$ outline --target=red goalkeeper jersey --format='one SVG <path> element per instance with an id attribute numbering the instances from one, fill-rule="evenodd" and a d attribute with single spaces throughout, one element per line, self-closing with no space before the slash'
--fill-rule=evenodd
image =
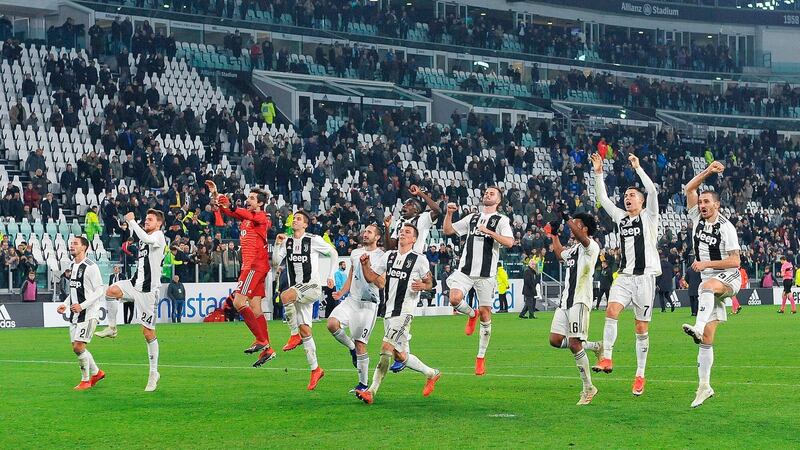
<path id="1" fill-rule="evenodd" d="M 252 212 L 244 208 L 237 208 L 233 210 L 227 207 L 223 207 L 219 210 L 225 215 L 240 221 L 240 242 L 242 257 L 242 271 L 254 270 L 268 272 L 270 268 L 267 236 L 267 232 L 271 226 L 271 221 L 269 217 L 265 212 L 261 211 Z"/>

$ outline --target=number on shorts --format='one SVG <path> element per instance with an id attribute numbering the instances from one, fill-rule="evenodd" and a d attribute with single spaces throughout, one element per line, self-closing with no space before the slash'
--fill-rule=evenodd
<path id="1" fill-rule="evenodd" d="M 650 306 L 644 306 L 645 309 L 644 316 L 647 316 L 648 315 Z"/>
<path id="2" fill-rule="evenodd" d="M 240 279 L 237 283 L 236 288 L 234 292 L 240 292 L 242 287 L 243 283 Z"/>
<path id="3" fill-rule="evenodd" d="M 143 313 L 141 319 L 142 323 L 145 323 L 151 326 L 153 317 L 152 315 L 149 316 L 145 314 L 147 313 Z"/>
<path id="4" fill-rule="evenodd" d="M 86 333 L 86 329 L 81 329 L 80 332 L 79 337 L 84 338 Z"/>
<path id="5" fill-rule="evenodd" d="M 393 340 L 399 331 L 398 329 L 389 329 L 391 330 L 387 330 L 386 337 L 391 340 L 392 338 Z M 391 336 L 390 334 L 391 332 Z"/>
<path id="6" fill-rule="evenodd" d="M 364 329 L 364 330 L 361 337 L 364 338 L 366 338 L 369 334 L 369 329 Z"/>
<path id="7" fill-rule="evenodd" d="M 578 333 L 579 331 L 579 329 L 578 322 L 572 322 L 572 333 Z"/>

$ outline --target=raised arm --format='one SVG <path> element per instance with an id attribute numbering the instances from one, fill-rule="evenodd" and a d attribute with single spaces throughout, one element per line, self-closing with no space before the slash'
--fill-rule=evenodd
<path id="1" fill-rule="evenodd" d="M 658 204 L 658 192 L 656 186 L 646 172 L 641 166 L 638 157 L 631 153 L 628 157 L 628 159 L 632 167 L 641 180 L 647 194 L 647 198 L 646 209 L 653 214 L 658 214 L 659 209 Z"/>
<path id="2" fill-rule="evenodd" d="M 558 227 L 552 227 L 549 236 L 552 240 L 553 250 L 559 260 L 563 260 L 562 255 L 564 248 L 562 244 L 558 235 L 560 226 Z"/>
<path id="3" fill-rule="evenodd" d="M 410 195 L 418 196 L 422 198 L 430 209 L 431 211 L 431 217 L 434 221 L 441 213 L 441 209 L 436 201 L 427 193 L 423 191 L 416 185 L 412 185 L 409 189 Z"/>
<path id="4" fill-rule="evenodd" d="M 135 219 L 134 213 L 131 212 L 125 215 L 125 220 L 128 224 L 129 229 L 133 231 L 141 242 L 145 244 L 151 244 L 149 245 L 157 244 L 158 240 L 155 234 L 149 234 L 144 231 L 138 224 Z"/>
<path id="5" fill-rule="evenodd" d="M 591 240 L 588 235 L 586 231 L 575 222 L 575 219 L 571 219 L 566 222 L 572 234 L 581 244 L 585 248 L 589 247 Z"/>
<path id="6" fill-rule="evenodd" d="M 591 155 L 594 172 L 596 196 L 602 207 L 614 221 L 617 221 L 624 217 L 626 213 L 612 202 L 608 196 L 604 180 L 602 157 L 597 152 Z"/>
<path id="7" fill-rule="evenodd" d="M 452 215 L 458 210 L 458 206 L 454 203 L 447 203 L 447 208 L 443 223 L 443 230 L 446 235 L 453 235 L 462 236 L 467 233 L 468 229 L 469 214 L 464 217 L 454 224 L 452 221 Z"/>
<path id="8" fill-rule="evenodd" d="M 397 240 L 392 238 L 391 237 L 391 226 L 393 218 L 391 213 L 384 218 L 384 227 L 383 234 L 384 247 L 385 251 L 397 249 Z"/>
<path id="9" fill-rule="evenodd" d="M 697 191 L 705 179 L 714 174 L 722 173 L 725 168 L 723 164 L 717 161 L 713 161 L 708 167 L 698 174 L 687 183 L 685 188 L 685 192 L 687 199 L 687 209 L 691 210 L 693 208 L 697 205 L 699 195 Z"/>

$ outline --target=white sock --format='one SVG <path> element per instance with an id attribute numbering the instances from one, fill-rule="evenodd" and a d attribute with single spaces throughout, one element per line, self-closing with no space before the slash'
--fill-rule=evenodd
<path id="1" fill-rule="evenodd" d="M 148 350 L 150 371 L 151 373 L 159 371 L 158 370 L 159 347 L 158 342 L 156 337 L 151 341 L 147 341 L 147 346 Z"/>
<path id="2" fill-rule="evenodd" d="M 583 341 L 582 343 L 583 347 L 585 350 L 594 351 L 598 349 L 600 345 L 599 342 L 593 341 Z"/>
<path id="3" fill-rule="evenodd" d="M 119 301 L 115 299 L 108 298 L 106 299 L 107 319 L 108 327 L 114 329 L 116 328 L 117 324 L 117 317 L 118 311 Z"/>
<path id="4" fill-rule="evenodd" d="M 290 329 L 290 334 L 294 335 L 299 333 L 298 326 L 296 320 L 296 306 L 295 301 L 284 305 L 284 316 Z"/>
<path id="5" fill-rule="evenodd" d="M 479 348 L 477 358 L 484 358 L 486 351 L 488 347 L 491 336 L 491 321 L 487 322 L 480 321 L 480 325 Z"/>
<path id="6" fill-rule="evenodd" d="M 455 310 L 460 313 L 466 315 L 470 317 L 474 317 L 476 313 L 477 312 L 464 301 L 466 300 L 462 300 L 459 304 L 454 307 Z"/>
<path id="7" fill-rule="evenodd" d="M 371 393 L 375 394 L 378 390 L 383 379 L 388 371 L 391 364 L 392 359 L 392 355 L 389 353 L 381 353 L 380 357 L 380 361 L 376 367 L 373 377 L 372 383 L 368 389 Z"/>
<path id="8" fill-rule="evenodd" d="M 333 337 L 339 342 L 350 350 L 355 350 L 355 345 L 353 341 L 345 332 L 343 328 L 339 328 L 336 332 L 333 333 Z"/>
<path id="9" fill-rule="evenodd" d="M 418 358 L 414 355 L 409 353 L 406 359 L 406 366 L 411 369 L 424 374 L 427 378 L 431 378 L 436 374 L 435 370 L 431 368 L 426 365 Z"/>
<path id="10" fill-rule="evenodd" d="M 318 363 L 316 353 L 316 346 L 312 336 L 307 336 L 302 338 L 303 345 L 306 353 L 307 361 L 312 371 L 318 369 Z"/>
<path id="11" fill-rule="evenodd" d="M 363 354 L 357 355 L 357 368 L 359 376 L 359 383 L 366 386 L 368 385 L 369 354 L 365 353 Z"/>
<path id="12" fill-rule="evenodd" d="M 644 377 L 647 359 L 649 348 L 649 336 L 648 332 L 643 334 L 636 334 L 636 348 L 637 364 L 636 377 Z"/>
<path id="13" fill-rule="evenodd" d="M 99 369 L 95 362 L 92 354 L 87 349 L 84 353 L 88 358 L 89 367 L 90 375 L 92 376 L 96 375 L 99 371 Z"/>
<path id="14" fill-rule="evenodd" d="M 90 381 L 90 365 L 89 360 L 88 351 L 85 351 L 78 355 L 78 359 L 81 372 L 81 381 Z"/>
<path id="15" fill-rule="evenodd" d="M 701 289 L 698 302 L 698 312 L 696 318 L 695 327 L 703 332 L 706 325 L 710 318 L 714 308 L 714 292 L 708 289 Z"/>
<path id="16" fill-rule="evenodd" d="M 607 317 L 605 321 L 604 331 L 603 338 L 603 358 L 612 359 L 612 355 L 613 347 L 617 337 L 617 319 L 613 319 Z"/>
<path id="17" fill-rule="evenodd" d="M 574 355 L 575 360 L 578 368 L 581 379 L 583 383 L 583 387 L 585 391 L 592 387 L 592 383 L 591 379 L 590 370 L 589 360 L 586 354 L 585 350 L 582 349 L 581 351 Z"/>
<path id="18" fill-rule="evenodd" d="M 710 376 L 714 358 L 713 345 L 700 344 L 698 354 L 698 367 L 699 385 L 710 385 Z"/>

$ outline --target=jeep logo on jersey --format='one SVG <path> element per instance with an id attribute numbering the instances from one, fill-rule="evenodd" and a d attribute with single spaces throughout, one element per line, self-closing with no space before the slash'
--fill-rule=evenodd
<path id="1" fill-rule="evenodd" d="M 289 256 L 289 261 L 293 263 L 304 263 L 308 262 L 308 256 L 304 255 L 296 255 L 294 254 Z"/>
<path id="2" fill-rule="evenodd" d="M 16 323 L 11 317 L 5 305 L 0 305 L 0 328 L 16 328 Z"/>
<path id="3" fill-rule="evenodd" d="M 707 245 L 714 246 L 719 244 L 719 238 L 713 235 L 705 233 L 702 230 L 697 232 L 696 239 L 707 244 Z"/>
<path id="4" fill-rule="evenodd" d="M 146 245 L 139 249 L 139 258 L 143 258 L 148 256 L 149 254 L 149 247 Z"/>
<path id="5" fill-rule="evenodd" d="M 576 260 L 572 258 L 570 258 L 565 261 L 564 262 L 565 265 L 570 268 L 575 266 L 576 262 Z"/>
<path id="6" fill-rule="evenodd" d="M 80 289 L 82 286 L 82 282 L 79 280 L 70 280 L 70 287 Z"/>
<path id="7" fill-rule="evenodd" d="M 748 300 L 748 305 L 761 305 L 761 302 L 760 297 L 757 290 L 753 290 L 752 294 Z"/>
<path id="8" fill-rule="evenodd" d="M 620 232 L 623 237 L 633 237 L 637 236 L 641 234 L 641 228 L 637 227 L 631 225 L 631 226 L 622 226 Z"/>
<path id="9" fill-rule="evenodd" d="M 393 278 L 399 279 L 400 280 L 404 280 L 408 278 L 408 274 L 407 273 L 397 269 L 391 269 L 388 271 L 388 275 Z"/>

